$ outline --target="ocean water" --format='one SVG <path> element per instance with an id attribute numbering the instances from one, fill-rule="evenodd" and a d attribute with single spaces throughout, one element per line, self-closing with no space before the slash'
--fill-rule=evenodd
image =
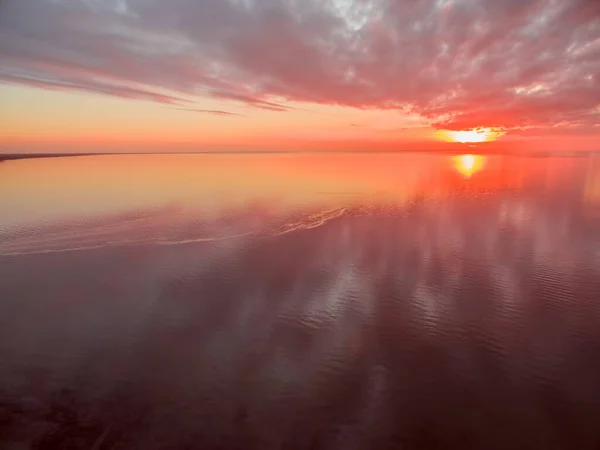
<path id="1" fill-rule="evenodd" d="M 398 154 L 290 155 L 223 155 L 120 155 L 4 161 L 0 166 L 0 449 L 307 449 L 495 449 L 600 449 L 600 155 L 538 157 Z"/>

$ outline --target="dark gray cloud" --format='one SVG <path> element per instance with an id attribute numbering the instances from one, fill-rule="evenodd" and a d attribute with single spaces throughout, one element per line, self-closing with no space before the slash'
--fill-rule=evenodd
<path id="1" fill-rule="evenodd" d="M 600 120 L 600 2 L 592 0 L 240 0 L 5 0 L 0 7 L 0 81 L 79 90 L 171 103 L 192 99 L 196 95 L 208 95 L 277 111 L 286 110 L 285 101 L 352 106 L 359 108 L 399 108 L 429 117 L 436 126 L 459 129 L 483 126 L 510 128 L 523 127 L 574 127 L 594 129 Z"/>

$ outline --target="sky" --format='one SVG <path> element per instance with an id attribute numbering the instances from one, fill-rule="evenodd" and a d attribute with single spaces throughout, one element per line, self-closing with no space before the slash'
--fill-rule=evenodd
<path id="1" fill-rule="evenodd" d="M 217 151 L 328 150 L 431 150 L 470 147 L 517 150 L 600 150 L 600 1 L 594 0 L 89 0 L 0 0 L 0 152 L 183 150 Z"/>

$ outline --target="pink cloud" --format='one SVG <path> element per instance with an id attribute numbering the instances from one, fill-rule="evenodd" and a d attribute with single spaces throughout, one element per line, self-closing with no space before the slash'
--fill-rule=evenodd
<path id="1" fill-rule="evenodd" d="M 600 2 L 593 0 L 363 0 L 351 2 L 328 0 L 206 0 L 198 1 L 186 0 L 5 0 L 0 6 L 0 57 L 4 62 L 0 71 L 0 81 L 100 93 L 168 103 L 183 103 L 201 94 L 277 111 L 287 110 L 286 101 L 341 105 L 360 108 L 403 109 L 427 117 L 434 126 L 453 129 L 484 127 L 588 130 L 596 134 L 600 116 Z"/>

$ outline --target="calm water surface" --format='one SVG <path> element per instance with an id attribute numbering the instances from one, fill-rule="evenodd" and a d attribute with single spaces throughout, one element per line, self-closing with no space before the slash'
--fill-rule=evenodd
<path id="1" fill-rule="evenodd" d="M 561 449 L 600 449 L 600 156 L 534 158 L 418 155 L 176 155 L 83 157 L 11 161 L 0 163 L 0 449 L 311 449 Z"/>

